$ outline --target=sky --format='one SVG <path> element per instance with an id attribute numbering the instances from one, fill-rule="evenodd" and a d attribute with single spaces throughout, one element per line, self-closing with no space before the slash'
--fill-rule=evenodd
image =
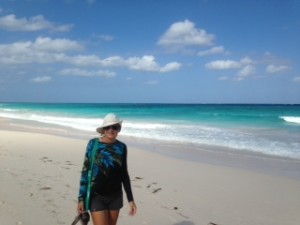
<path id="1" fill-rule="evenodd" d="M 300 104 L 300 0 L 133 0 L 0 0 L 0 102 L 88 102 L 111 103 L 219 103 Z"/>

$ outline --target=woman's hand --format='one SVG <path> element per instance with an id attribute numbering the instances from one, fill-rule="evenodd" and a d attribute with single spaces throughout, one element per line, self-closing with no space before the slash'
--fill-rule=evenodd
<path id="1" fill-rule="evenodd" d="M 130 203 L 129 201 L 129 205 L 130 209 L 129 214 L 130 216 L 134 216 L 136 214 L 137 210 L 137 208 L 134 202 L 135 201 L 131 201 Z"/>
<path id="2" fill-rule="evenodd" d="M 79 201 L 81 202 L 78 202 L 77 208 L 78 214 L 81 214 L 85 212 L 84 202 L 83 201 Z"/>

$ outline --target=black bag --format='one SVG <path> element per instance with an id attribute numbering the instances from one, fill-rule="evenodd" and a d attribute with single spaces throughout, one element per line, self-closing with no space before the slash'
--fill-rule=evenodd
<path id="1" fill-rule="evenodd" d="M 88 212 L 86 212 L 82 214 L 78 214 L 75 218 L 71 225 L 74 225 L 78 223 L 78 221 L 80 221 L 82 225 L 87 225 L 90 219 L 90 216 Z"/>

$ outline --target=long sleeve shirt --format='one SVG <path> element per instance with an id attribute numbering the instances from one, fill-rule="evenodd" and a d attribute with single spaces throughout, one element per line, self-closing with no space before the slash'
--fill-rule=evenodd
<path id="1" fill-rule="evenodd" d="M 103 195 L 108 195 L 116 193 L 122 190 L 122 183 L 126 193 L 128 202 L 133 201 L 133 195 L 132 193 L 130 179 L 127 168 L 127 146 L 123 143 L 117 140 L 114 144 L 110 144 L 99 142 L 99 138 L 95 138 L 90 140 L 87 145 L 84 160 L 83 166 L 81 174 L 78 201 L 85 201 L 86 196 L 87 192 L 88 180 L 88 172 L 91 166 L 91 158 L 94 146 L 95 141 L 98 141 L 98 147 L 96 151 L 92 170 L 91 185 L 91 193 L 95 193 Z"/>

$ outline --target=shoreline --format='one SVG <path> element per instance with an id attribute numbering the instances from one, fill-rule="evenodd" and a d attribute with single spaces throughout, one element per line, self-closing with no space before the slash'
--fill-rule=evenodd
<path id="1" fill-rule="evenodd" d="M 125 142 L 129 146 L 156 153 L 169 157 L 187 161 L 235 168 L 273 175 L 287 177 L 300 180 L 300 160 L 281 156 L 270 155 L 247 151 L 242 151 L 233 149 L 204 145 L 193 145 L 187 146 L 186 144 L 178 142 L 178 143 L 163 141 L 149 139 L 124 136 L 120 132 L 119 139 Z M 10 119 L 0 117 L 1 130 L 6 130 L 26 132 L 48 134 L 60 137 L 59 136 L 87 141 L 92 138 L 97 137 L 98 133 L 79 130 L 51 124 L 47 124 L 35 121 L 26 121 L 18 119 Z"/>
<path id="2" fill-rule="evenodd" d="M 138 214 L 132 218 L 128 216 L 127 202 L 124 198 L 124 206 L 120 213 L 119 223 L 125 225 L 206 225 L 211 222 L 221 225 L 251 225 L 255 224 L 274 225 L 298 225 L 299 221 L 300 195 L 300 180 L 277 174 L 272 174 L 234 166 L 229 161 L 227 166 L 214 163 L 183 159 L 168 153 L 159 151 L 166 148 L 165 143 L 156 143 L 154 151 L 153 147 L 155 144 L 141 141 L 143 148 L 133 144 L 137 139 L 126 139 L 120 135 L 120 140 L 125 142 L 129 146 L 128 164 L 135 201 L 138 207 Z M 38 225 L 42 220 L 45 225 L 56 224 L 60 225 L 71 224 L 76 214 L 76 206 L 80 172 L 88 136 L 72 136 L 72 130 L 66 131 L 57 127 L 28 129 L 31 124 L 23 124 L 20 130 L 16 130 L 16 121 L 0 120 L 0 157 L 1 161 L 0 168 L 1 185 L 0 198 L 0 213 L 1 221 L 7 225 Z M 204 159 L 227 161 L 223 153 L 217 156 L 213 154 Z M 247 162 L 242 157 L 238 154 L 238 159 L 242 162 Z M 269 159 L 264 161 L 274 161 Z"/>

